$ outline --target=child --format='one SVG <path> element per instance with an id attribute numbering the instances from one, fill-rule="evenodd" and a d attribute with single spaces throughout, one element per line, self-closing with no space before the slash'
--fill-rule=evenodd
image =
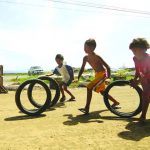
<path id="1" fill-rule="evenodd" d="M 82 112 L 86 114 L 90 113 L 89 112 L 90 104 L 92 96 L 92 90 L 95 89 L 95 91 L 99 93 L 100 92 L 103 96 L 103 93 L 105 89 L 105 82 L 104 82 L 107 76 L 109 78 L 110 76 L 110 68 L 104 60 L 94 52 L 94 51 L 96 47 L 96 41 L 93 39 L 87 39 L 89 40 L 85 41 L 84 48 L 85 53 L 87 53 L 87 54 L 83 59 L 83 63 L 80 70 L 78 77 L 78 81 L 79 80 L 84 70 L 86 63 L 89 63 L 94 70 L 95 72 L 95 79 L 88 84 L 87 87 L 87 98 L 85 108 L 78 109 Z M 119 101 L 118 103 L 115 99 L 110 96 L 109 97 L 109 98 L 113 103 L 112 107 L 119 105 Z M 103 82 L 100 84 L 98 83 Z M 107 72 L 107 75 L 106 74 Z"/>
<path id="2" fill-rule="evenodd" d="M 135 66 L 136 71 L 135 76 L 131 83 L 133 86 L 137 86 L 138 83 L 141 83 L 143 89 L 142 100 L 142 113 L 139 119 L 139 121 L 145 121 L 146 119 L 146 115 L 148 108 L 150 100 L 150 55 L 146 53 L 146 52 L 148 48 L 149 50 L 150 46 L 146 39 L 142 38 L 133 39 L 132 43 L 130 43 L 129 48 L 130 49 L 131 49 L 134 55 L 133 60 L 134 60 Z"/>
<path id="3" fill-rule="evenodd" d="M 59 83 L 60 88 L 62 95 L 62 99 L 61 97 L 60 102 L 64 102 L 66 99 L 64 91 L 68 93 L 71 97 L 69 100 L 70 101 L 75 101 L 75 97 L 73 95 L 67 88 L 72 82 L 74 79 L 74 73 L 72 67 L 68 65 L 64 65 L 63 62 L 64 59 L 62 55 L 61 54 L 57 54 L 55 58 L 56 61 L 58 65 L 55 69 L 52 75 L 54 74 L 58 75 L 62 75 L 62 82 Z M 49 74 L 48 76 L 50 76 Z"/>

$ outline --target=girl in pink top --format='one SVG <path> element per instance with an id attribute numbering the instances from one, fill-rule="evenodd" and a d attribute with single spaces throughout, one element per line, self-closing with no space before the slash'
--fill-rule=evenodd
<path id="1" fill-rule="evenodd" d="M 142 103 L 142 113 L 139 119 L 139 121 L 145 121 L 146 117 L 146 115 L 150 101 L 150 55 L 146 53 L 146 52 L 148 48 L 149 50 L 150 46 L 146 39 L 142 38 L 136 38 L 138 39 L 133 39 L 132 43 L 130 43 L 129 47 L 132 51 L 134 55 L 133 59 L 135 64 L 135 67 L 136 71 L 135 76 L 132 82 L 133 87 L 134 86 L 137 86 L 138 83 L 141 83 L 143 90 L 142 98 L 143 96 Z"/>

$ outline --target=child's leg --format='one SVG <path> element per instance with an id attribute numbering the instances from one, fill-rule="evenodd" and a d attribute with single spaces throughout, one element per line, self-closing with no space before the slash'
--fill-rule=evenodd
<path id="1" fill-rule="evenodd" d="M 110 95 L 108 95 L 109 101 L 110 99 L 113 103 L 113 107 L 114 106 L 121 104 Z"/>
<path id="2" fill-rule="evenodd" d="M 149 100 L 148 102 L 149 97 L 147 93 L 143 92 L 143 96 L 142 105 L 142 113 L 140 117 L 140 121 L 144 121 L 146 118 L 147 111 L 149 106 Z"/>
<path id="3" fill-rule="evenodd" d="M 110 95 L 108 93 L 108 99 L 112 101 L 113 103 L 113 107 L 118 105 L 121 104 Z M 103 91 L 99 93 L 103 94 L 101 95 L 104 95 L 104 91 Z"/>
<path id="4" fill-rule="evenodd" d="M 89 112 L 89 109 L 92 97 L 92 90 L 87 88 L 87 97 L 85 109 Z"/>
<path id="5" fill-rule="evenodd" d="M 65 96 L 63 87 L 63 83 L 60 83 L 59 85 L 62 96 L 62 98 L 60 100 L 61 102 L 65 101 Z"/>
<path id="6" fill-rule="evenodd" d="M 88 88 L 87 89 L 87 98 L 85 108 L 78 109 L 81 111 L 86 114 L 90 113 L 89 112 L 90 105 L 92 97 L 92 90 Z"/>
<path id="7" fill-rule="evenodd" d="M 142 115 L 141 113 L 140 120 L 142 121 L 146 119 L 147 110 L 148 110 L 149 103 L 144 100 L 143 99 L 142 106 Z"/>
<path id="8" fill-rule="evenodd" d="M 71 97 L 71 99 L 75 99 L 75 96 L 68 90 L 66 85 L 64 85 L 64 91 L 66 91 Z"/>

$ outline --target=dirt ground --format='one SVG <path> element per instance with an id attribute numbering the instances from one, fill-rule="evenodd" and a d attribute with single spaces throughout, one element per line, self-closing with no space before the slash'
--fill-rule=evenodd
<path id="1" fill-rule="evenodd" d="M 12 91 L 7 94 L 0 94 L 0 150 L 84 150 L 82 149 L 89 150 L 129 150 L 127 149 L 134 150 L 148 150 L 150 145 L 150 119 L 144 124 L 139 123 L 133 119 L 123 119 L 116 116 L 106 109 L 103 101 L 103 97 L 98 94 L 94 93 L 91 105 L 91 114 L 87 116 L 84 115 L 77 109 L 85 106 L 86 90 L 87 89 L 84 88 L 80 89 L 70 89 L 76 97 L 76 102 L 71 102 L 59 103 L 49 111 L 47 111 L 39 117 L 30 117 L 20 113 L 15 103 L 15 93 L 16 92 Z M 150 118 L 150 113 L 148 112 L 147 118 Z M 130 106 L 128 107 L 132 106 L 132 102 Z"/>

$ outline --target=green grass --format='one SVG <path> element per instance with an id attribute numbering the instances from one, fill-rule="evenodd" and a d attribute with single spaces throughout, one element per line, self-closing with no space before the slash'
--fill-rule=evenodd
<path id="1" fill-rule="evenodd" d="M 37 75 L 27 76 L 29 75 L 24 73 L 22 74 L 4 74 L 5 77 L 9 77 L 8 80 L 8 81 L 13 83 L 16 84 L 20 84 L 26 81 L 27 80 L 34 79 L 39 77 L 39 75 Z M 91 75 L 91 76 L 88 77 L 90 78 L 86 78 L 82 76 L 81 75 L 80 82 L 87 82 L 87 81 L 89 82 L 93 80 L 94 78 L 95 77 Z M 122 76 L 123 75 L 119 76 L 118 77 L 123 77 L 121 78 L 125 80 L 129 80 L 133 79 L 133 76 L 126 75 Z M 72 88 L 75 88 L 79 86 L 79 82 L 75 82 L 77 83 L 73 83 L 69 86 Z M 115 77 L 116 77 L 118 76 L 116 76 L 114 77 L 112 78 L 111 78 L 110 82 L 112 82 L 116 80 Z M 45 83 L 50 83 L 47 81 L 45 81 Z M 43 75 L 46 74 L 45 72 Z M 77 77 L 76 78 L 77 80 Z"/>
<path id="2" fill-rule="evenodd" d="M 27 80 L 38 78 L 38 75 L 31 76 L 25 75 L 21 75 L 20 77 L 17 73 L 16 77 L 15 75 L 14 78 L 13 78 L 9 81 L 20 84 L 26 81 Z"/>

